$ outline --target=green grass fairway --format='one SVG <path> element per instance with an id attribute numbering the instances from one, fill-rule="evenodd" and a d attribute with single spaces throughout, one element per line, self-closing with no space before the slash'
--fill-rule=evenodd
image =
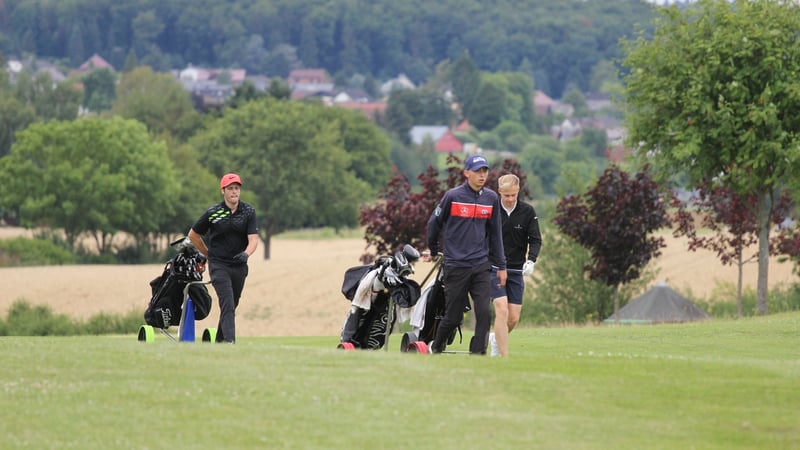
<path id="1" fill-rule="evenodd" d="M 98 337 L 0 337 L 2 364 L 0 368 L 0 448 L 146 449 L 207 448 L 434 449 L 531 449 L 779 449 L 800 448 L 800 313 L 741 320 L 679 325 L 528 329 L 513 332 L 510 358 L 503 359 L 456 354 L 428 355 L 399 353 L 400 334 L 393 333 L 388 351 L 337 351 L 337 338 L 242 338 L 235 347 L 203 343 L 173 343 L 158 335 L 154 343 L 139 343 L 134 336 Z M 454 347 L 463 351 L 472 332 L 466 332 L 463 344 Z"/>

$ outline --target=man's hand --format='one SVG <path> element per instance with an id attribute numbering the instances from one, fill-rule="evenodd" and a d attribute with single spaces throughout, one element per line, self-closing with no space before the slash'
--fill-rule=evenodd
<path id="1" fill-rule="evenodd" d="M 233 257 L 233 260 L 240 263 L 245 263 L 248 261 L 249 255 L 245 252 L 243 251 Z"/>
<path id="2" fill-rule="evenodd" d="M 503 288 L 506 286 L 507 278 L 507 270 L 503 269 L 505 270 L 499 270 L 497 271 L 498 285 L 499 288 Z"/>
<path id="3" fill-rule="evenodd" d="M 532 260 L 527 260 L 524 264 L 522 270 L 522 275 L 526 277 L 531 275 L 534 271 L 535 264 Z"/>

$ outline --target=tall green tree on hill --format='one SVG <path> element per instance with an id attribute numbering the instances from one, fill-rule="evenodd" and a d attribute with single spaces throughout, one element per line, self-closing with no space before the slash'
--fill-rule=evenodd
<path id="1" fill-rule="evenodd" d="M 382 177 L 378 172 L 381 167 L 389 174 L 389 141 L 372 125 L 366 126 L 367 119 L 351 111 L 308 104 L 265 99 L 246 103 L 235 109 L 225 110 L 224 116 L 193 138 L 192 145 L 198 149 L 202 163 L 218 176 L 226 172 L 237 172 L 243 177 L 245 194 L 251 193 L 258 213 L 260 236 L 264 243 L 264 256 L 270 258 L 270 237 L 286 230 L 307 227 L 351 227 L 357 224 L 359 203 L 369 199 L 375 180 Z"/>
<path id="2" fill-rule="evenodd" d="M 770 218 L 776 205 L 776 194 L 800 176 L 800 115 L 796 114 L 800 107 L 800 44 L 796 38 L 800 23 L 800 12 L 795 3 L 772 0 L 700 0 L 683 11 L 676 6 L 661 10 L 652 39 L 640 38 L 625 43 L 626 57 L 624 64 L 629 69 L 626 84 L 628 142 L 664 174 L 683 173 L 694 188 L 712 180 L 745 196 L 757 197 L 758 255 L 757 308 L 760 315 L 768 313 L 768 279 Z"/>

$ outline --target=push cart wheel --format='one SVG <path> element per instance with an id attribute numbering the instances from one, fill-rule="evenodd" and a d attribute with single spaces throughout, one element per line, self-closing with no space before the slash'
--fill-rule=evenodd
<path id="1" fill-rule="evenodd" d="M 337 347 L 338 349 L 351 350 L 355 350 L 355 347 L 353 343 L 349 342 L 340 342 Z"/>
<path id="2" fill-rule="evenodd" d="M 202 342 L 215 342 L 216 340 L 217 332 L 216 328 L 207 328 L 203 331 L 202 338 Z"/>
<path id="3" fill-rule="evenodd" d="M 154 327 L 147 325 L 142 325 L 139 330 L 138 335 L 138 341 L 143 342 L 154 342 Z"/>
<path id="4" fill-rule="evenodd" d="M 409 352 L 409 347 L 413 342 L 417 341 L 417 335 L 412 332 L 405 332 L 401 340 L 401 352 Z"/>
<path id="5" fill-rule="evenodd" d="M 423 341 L 416 341 L 411 343 L 408 347 L 407 352 L 412 353 L 428 354 L 428 348 L 427 344 Z"/>

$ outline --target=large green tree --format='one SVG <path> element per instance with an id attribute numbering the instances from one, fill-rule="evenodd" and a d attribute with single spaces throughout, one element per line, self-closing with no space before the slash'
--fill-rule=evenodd
<path id="1" fill-rule="evenodd" d="M 21 224 L 26 227 L 45 226 L 64 230 L 68 242 L 73 246 L 84 233 L 94 238 L 101 253 L 111 251 L 110 243 L 116 232 L 125 231 L 140 237 L 159 229 L 164 219 L 162 212 L 173 209 L 172 200 L 177 189 L 177 181 L 164 143 L 153 142 L 143 125 L 135 121 L 118 118 L 109 119 L 88 118 L 67 122 L 54 121 L 34 124 L 18 134 L 17 140 L 10 154 L 0 159 L 0 207 L 19 212 Z"/>
<path id="2" fill-rule="evenodd" d="M 123 74 L 117 87 L 116 96 L 112 108 L 112 113 L 126 118 L 135 119 L 145 124 L 150 132 L 154 134 L 166 133 L 180 140 L 185 140 L 199 127 L 201 118 L 194 109 L 189 94 L 174 77 L 168 74 L 154 73 L 150 67 L 142 66 Z"/>
<path id="3" fill-rule="evenodd" d="M 270 258 L 270 237 L 285 230 L 294 228 L 329 226 L 337 228 L 355 226 L 357 222 L 359 204 L 367 199 L 372 191 L 368 182 L 358 176 L 354 161 L 358 152 L 350 153 L 350 144 L 364 152 L 369 149 L 386 155 L 375 160 L 377 164 L 384 164 L 388 168 L 388 142 L 380 135 L 367 132 L 362 126 L 348 128 L 348 120 L 338 120 L 322 106 L 266 99 L 246 103 L 235 109 L 226 110 L 225 115 L 193 139 L 192 143 L 199 151 L 202 162 L 217 176 L 230 171 L 240 173 L 243 178 L 245 194 L 249 191 L 254 194 L 265 258 Z"/>
<path id="4" fill-rule="evenodd" d="M 800 176 L 800 114 L 800 40 L 796 37 L 800 24 L 800 9 L 795 3 L 773 0 L 700 0 L 686 10 L 673 7 L 662 10 L 652 38 L 641 37 L 625 43 L 627 56 L 624 62 L 629 71 L 626 82 L 628 142 L 653 161 L 654 167 L 665 173 L 684 173 L 694 187 L 713 179 L 743 195 L 753 195 L 757 198 L 758 252 L 757 308 L 760 314 L 768 313 L 768 267 L 770 220 L 775 203 L 775 196 L 786 184 Z"/>

